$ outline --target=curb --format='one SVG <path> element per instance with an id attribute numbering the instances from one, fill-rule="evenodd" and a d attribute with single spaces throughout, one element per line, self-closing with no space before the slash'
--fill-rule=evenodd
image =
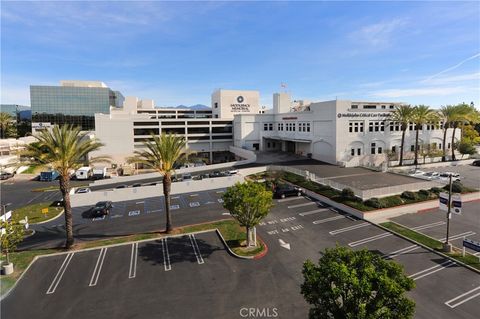
<path id="1" fill-rule="evenodd" d="M 261 237 L 257 235 L 257 239 L 258 239 L 262 242 L 264 246 L 264 250 L 260 254 L 253 256 L 253 259 L 257 260 L 262 258 L 268 253 L 268 249 L 269 250 L 267 245 L 263 239 L 261 239 Z"/>
<path id="2" fill-rule="evenodd" d="M 227 249 L 228 252 L 233 256 L 241 259 L 245 259 L 250 260 L 254 259 L 254 256 L 241 256 L 233 252 L 226 242 L 224 238 L 218 229 L 215 229 L 215 230 L 220 238 Z"/>
<path id="3" fill-rule="evenodd" d="M 384 230 L 404 239 L 421 247 L 431 252 L 448 259 L 454 262 L 459 264 L 468 269 L 479 274 L 480 274 L 480 270 L 477 269 L 469 265 L 465 264 L 465 263 L 443 253 L 429 247 L 412 239 L 408 237 L 398 233 L 378 224 L 371 223 L 374 225 Z M 438 241 L 438 240 L 427 235 L 424 236 L 426 236 Z M 403 225 L 399 224 L 397 224 L 401 226 Z"/>
<path id="4" fill-rule="evenodd" d="M 38 225 L 43 224 L 49 222 L 58 218 L 64 213 L 64 208 L 60 213 L 53 217 L 47 220 L 36 223 L 30 223 L 33 225 Z"/>

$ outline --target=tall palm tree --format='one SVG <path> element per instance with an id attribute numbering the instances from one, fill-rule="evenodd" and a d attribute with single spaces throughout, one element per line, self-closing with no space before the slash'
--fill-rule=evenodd
<path id="1" fill-rule="evenodd" d="M 7 137 L 7 132 L 9 128 L 11 125 L 13 118 L 9 113 L 5 112 L 0 112 L 0 138 L 2 138 L 2 139 Z"/>
<path id="2" fill-rule="evenodd" d="M 89 138 L 85 132 L 81 132 L 81 128 L 70 125 L 65 125 L 61 127 L 55 126 L 51 130 L 45 130 L 34 136 L 37 141 L 28 145 L 24 155 L 30 158 L 30 162 L 38 164 L 48 165 L 59 173 L 59 183 L 60 189 L 63 199 L 64 213 L 65 217 L 66 243 L 65 245 L 67 249 L 71 248 L 74 242 L 73 231 L 73 221 L 70 198 L 70 172 L 83 166 L 85 159 L 90 152 L 100 149 L 103 145 L 98 140 Z M 93 157 L 88 159 L 89 163 L 106 162 L 110 159 L 104 155 L 99 157 Z"/>
<path id="3" fill-rule="evenodd" d="M 440 117 L 443 121 L 443 126 L 442 157 L 442 162 L 446 162 L 447 140 L 447 132 L 448 128 L 450 128 L 455 119 L 455 107 L 451 105 L 446 105 L 448 106 L 443 106 L 440 108 L 439 115 Z"/>
<path id="4" fill-rule="evenodd" d="M 456 129 L 466 123 L 473 123 L 478 122 L 479 118 L 479 114 L 477 110 L 472 105 L 464 104 L 465 103 L 454 106 L 454 118 L 452 122 L 453 131 L 451 141 L 451 157 L 453 161 L 456 160 L 455 151 L 455 139 Z"/>
<path id="5" fill-rule="evenodd" d="M 172 226 L 170 208 L 171 177 L 174 170 L 175 163 L 183 160 L 186 155 L 185 147 L 186 143 L 184 138 L 175 134 L 167 134 L 163 133 L 159 136 L 152 135 L 152 140 L 144 143 L 146 149 L 134 151 L 134 156 L 127 160 L 131 163 L 139 163 L 154 169 L 163 175 L 163 191 L 165 199 L 166 223 L 166 232 L 169 233 L 172 231 Z"/>
<path id="6" fill-rule="evenodd" d="M 416 133 L 415 138 L 415 150 L 414 165 L 418 164 L 419 139 L 419 132 L 421 128 L 422 130 L 423 125 L 429 122 L 436 121 L 437 119 L 437 114 L 434 110 L 429 108 L 429 106 L 419 105 L 414 107 L 412 115 L 412 119 L 415 126 Z"/>
<path id="7" fill-rule="evenodd" d="M 404 145 L 405 141 L 405 134 L 409 124 L 412 120 L 412 118 L 413 108 L 409 105 L 399 105 L 401 106 L 396 106 L 395 110 L 392 115 L 392 120 L 396 122 L 400 123 L 401 127 L 402 134 L 400 152 L 399 162 L 399 166 L 402 166 L 403 164 Z"/>

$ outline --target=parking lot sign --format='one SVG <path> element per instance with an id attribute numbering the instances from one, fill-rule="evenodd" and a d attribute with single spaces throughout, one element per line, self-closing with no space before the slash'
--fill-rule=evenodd
<path id="1" fill-rule="evenodd" d="M 46 215 L 47 213 L 48 215 L 49 208 L 48 210 L 48 206 L 47 208 L 42 208 L 42 213 Z"/>
<path id="2" fill-rule="evenodd" d="M 480 252 L 480 242 L 475 241 L 470 239 L 466 239 L 466 237 L 463 241 L 463 246 L 471 249 L 475 251 Z"/>
<path id="3" fill-rule="evenodd" d="M 448 193 L 442 192 L 439 195 L 439 209 L 444 211 L 448 211 L 448 203 L 449 197 Z"/>
<path id="4" fill-rule="evenodd" d="M 461 214 L 462 208 L 462 204 L 461 195 L 459 194 L 453 194 L 452 197 L 452 205 L 453 213 L 457 214 Z"/>

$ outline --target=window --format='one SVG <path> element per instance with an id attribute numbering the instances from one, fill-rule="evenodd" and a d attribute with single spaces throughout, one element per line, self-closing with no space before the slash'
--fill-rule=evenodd
<path id="1" fill-rule="evenodd" d="M 159 125 L 158 121 L 153 121 L 151 122 L 134 122 L 133 125 L 136 126 L 157 126 Z"/>
<path id="2" fill-rule="evenodd" d="M 376 105 L 365 105 L 364 104 L 363 109 L 376 109 Z"/>
<path id="3" fill-rule="evenodd" d="M 232 133 L 232 129 L 234 129 L 230 126 L 225 126 L 223 127 L 212 127 L 212 133 Z M 190 127 L 189 130 L 190 132 Z"/>
<path id="4" fill-rule="evenodd" d="M 411 152 L 414 152 L 415 150 L 415 145 L 411 145 L 411 149 L 410 147 Z"/>
<path id="5" fill-rule="evenodd" d="M 386 109 L 386 105 L 382 105 L 381 107 L 382 109 Z"/>
<path id="6" fill-rule="evenodd" d="M 382 147 L 378 147 L 378 154 L 382 154 L 382 150 L 383 151 Z"/>
<path id="7" fill-rule="evenodd" d="M 209 127 L 188 127 L 188 134 L 209 134 L 210 132 L 210 131 Z M 215 132 L 218 133 L 223 133 L 221 132 Z"/>
<path id="8" fill-rule="evenodd" d="M 373 132 L 374 128 L 373 122 L 369 122 L 369 132 Z"/>
<path id="9" fill-rule="evenodd" d="M 168 133 L 175 134 L 185 134 L 185 128 L 181 127 L 183 128 L 162 128 L 162 133 L 163 133 L 170 134 Z"/>
<path id="10" fill-rule="evenodd" d="M 361 148 L 357 148 L 357 155 L 361 155 Z"/>
<path id="11" fill-rule="evenodd" d="M 187 123 L 189 126 L 192 125 L 209 125 L 209 121 L 188 121 Z M 162 124 L 164 123 L 163 121 Z"/>
<path id="12" fill-rule="evenodd" d="M 150 135 L 154 134 L 155 135 L 159 135 L 159 129 L 157 128 L 147 128 L 141 129 L 143 128 L 137 128 L 139 129 L 134 129 L 134 135 Z"/>
<path id="13" fill-rule="evenodd" d="M 394 109 L 394 105 L 390 105 L 389 107 L 390 109 Z"/>
<path id="14" fill-rule="evenodd" d="M 309 132 L 310 132 L 310 123 L 306 123 L 306 131 Z"/>
<path id="15" fill-rule="evenodd" d="M 450 149 L 451 147 L 451 143 L 448 143 L 448 147 L 446 148 Z"/>
<path id="16" fill-rule="evenodd" d="M 264 131 L 267 131 L 268 129 L 268 123 L 264 123 Z"/>
<path id="17" fill-rule="evenodd" d="M 442 149 L 442 144 L 440 143 L 438 143 L 438 149 Z"/>
<path id="18" fill-rule="evenodd" d="M 351 150 L 351 156 L 355 156 L 355 150 L 353 147 Z"/>
<path id="19" fill-rule="evenodd" d="M 358 109 L 358 105 L 351 105 L 351 109 Z"/>
<path id="20" fill-rule="evenodd" d="M 277 130 L 280 131 L 281 131 L 281 123 L 277 123 Z"/>
<path id="21" fill-rule="evenodd" d="M 184 121 L 162 121 L 161 124 L 162 126 L 177 125 L 183 125 L 181 126 L 185 125 L 185 122 Z"/>
<path id="22" fill-rule="evenodd" d="M 269 131 L 273 131 L 273 123 L 269 123 Z"/>
<path id="23" fill-rule="evenodd" d="M 233 136 L 231 135 L 227 135 L 223 136 L 212 136 L 213 141 L 214 140 L 223 139 L 233 139 Z"/>
<path id="24" fill-rule="evenodd" d="M 409 125 L 409 129 L 410 131 L 414 130 L 414 123 L 410 122 Z"/>
<path id="25" fill-rule="evenodd" d="M 296 124 L 294 123 L 292 123 L 292 131 L 295 131 L 296 129 Z"/>
<path id="26" fill-rule="evenodd" d="M 374 155 L 375 153 L 376 147 L 376 143 L 371 143 L 371 154 Z"/>
<path id="27" fill-rule="evenodd" d="M 271 146 L 270 142 L 267 142 L 267 148 L 270 148 Z"/>
<path id="28" fill-rule="evenodd" d="M 215 102 L 214 105 L 215 108 L 218 108 L 218 102 Z"/>
<path id="29" fill-rule="evenodd" d="M 391 132 L 395 131 L 399 131 L 401 130 L 401 126 L 399 122 L 390 122 L 389 124 L 389 128 Z"/>
<path id="30" fill-rule="evenodd" d="M 396 146 L 392 146 L 391 150 L 393 152 L 391 153 L 396 153 Z"/>

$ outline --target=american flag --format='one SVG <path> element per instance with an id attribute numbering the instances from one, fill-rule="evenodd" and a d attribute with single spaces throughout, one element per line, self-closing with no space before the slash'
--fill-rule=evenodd
<path id="1" fill-rule="evenodd" d="M 282 88 L 286 88 L 287 86 L 287 84 L 282 82 L 281 85 Z"/>

